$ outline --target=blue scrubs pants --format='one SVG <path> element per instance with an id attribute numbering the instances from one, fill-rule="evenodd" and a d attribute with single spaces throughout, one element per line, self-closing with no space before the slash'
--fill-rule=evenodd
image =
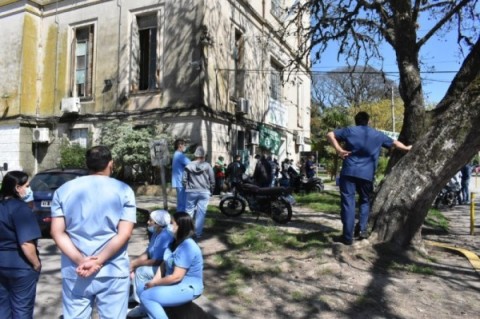
<path id="1" fill-rule="evenodd" d="M 348 241 L 353 241 L 353 236 L 355 220 L 355 194 L 358 193 L 359 197 L 359 224 L 361 232 L 367 230 L 368 220 L 370 209 L 370 196 L 373 190 L 373 183 L 370 181 L 350 176 L 340 176 L 340 183 L 341 205 L 341 219 L 343 226 L 343 238 Z"/>
<path id="2" fill-rule="evenodd" d="M 139 293 L 141 302 L 145 308 L 150 319 L 168 319 L 168 318 L 163 307 L 172 307 L 181 305 L 190 302 L 199 296 L 194 296 L 194 290 L 189 284 L 180 282 L 178 284 L 166 286 L 158 286 L 145 290 L 141 293 Z"/>
<path id="3" fill-rule="evenodd" d="M 204 192 L 187 192 L 187 199 L 186 212 L 194 219 L 195 223 L 195 229 L 196 237 L 199 238 L 202 236 L 206 213 L 210 197 L 210 193 Z"/>
<path id="4" fill-rule="evenodd" d="M 186 212 L 186 195 L 185 188 L 183 187 L 176 187 L 177 201 L 176 212 Z"/>
<path id="5" fill-rule="evenodd" d="M 32 269 L 22 269 L 0 268 L 0 318 L 9 319 L 13 318 L 18 319 L 32 319 L 33 315 L 36 293 L 36 288 L 40 273 Z"/>
<path id="6" fill-rule="evenodd" d="M 129 277 L 106 277 L 96 278 L 92 277 L 84 278 L 80 277 L 76 279 L 62 279 L 63 319 L 90 319 L 94 304 L 96 305 L 100 319 L 113 319 L 126 318 L 128 307 L 128 300 L 130 280 Z"/>

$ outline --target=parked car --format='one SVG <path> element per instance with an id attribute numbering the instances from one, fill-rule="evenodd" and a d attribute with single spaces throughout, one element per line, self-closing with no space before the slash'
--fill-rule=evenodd
<path id="1" fill-rule="evenodd" d="M 33 206 L 33 211 L 36 215 L 43 237 L 49 237 L 51 221 L 51 203 L 55 190 L 65 183 L 78 177 L 89 174 L 87 169 L 59 169 L 51 169 L 40 172 L 35 175 L 30 182 L 30 186 L 33 192 L 34 199 Z"/>

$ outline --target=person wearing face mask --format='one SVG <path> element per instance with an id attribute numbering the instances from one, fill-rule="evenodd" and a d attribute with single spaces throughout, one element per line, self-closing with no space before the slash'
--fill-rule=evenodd
<path id="1" fill-rule="evenodd" d="M 172 227 L 170 214 L 164 210 L 155 210 L 150 213 L 150 218 L 148 222 L 148 230 L 151 235 L 147 250 L 138 257 L 131 261 L 130 265 L 131 277 L 133 277 L 133 291 L 132 296 L 134 300 L 139 303 L 140 301 L 137 292 L 138 287 L 143 288 L 147 282 L 153 278 L 159 266 L 163 260 L 164 253 L 168 246 L 173 242 L 174 238 Z M 141 318 L 146 316 L 146 312 L 142 304 L 140 304 L 128 312 L 127 317 L 132 318 Z"/>
<path id="2" fill-rule="evenodd" d="M 11 171 L 4 176 L 0 193 L 0 312 L 3 318 L 33 318 L 33 313 L 36 294 L 36 288 L 42 266 L 37 248 L 37 241 L 41 236 L 40 229 L 35 217 L 25 201 L 32 197 L 27 174 L 20 171 Z"/>
<path id="3" fill-rule="evenodd" d="M 153 279 L 146 283 L 144 289 L 139 289 L 138 293 L 150 319 L 169 319 L 163 307 L 174 307 L 188 303 L 199 297 L 203 292 L 203 257 L 200 248 L 192 238 L 195 232 L 193 221 L 189 214 L 182 212 L 178 212 L 174 214 L 172 223 L 175 236 L 175 241 L 166 249 L 162 265 L 157 271 Z"/>

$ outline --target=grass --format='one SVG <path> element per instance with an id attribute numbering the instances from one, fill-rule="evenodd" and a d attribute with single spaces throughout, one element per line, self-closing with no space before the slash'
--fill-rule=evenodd
<path id="1" fill-rule="evenodd" d="M 305 206 L 316 211 L 320 211 L 326 213 L 338 214 L 340 210 L 340 195 L 335 191 L 326 191 L 319 193 L 313 193 L 302 195 L 295 195 L 295 199 L 299 205 Z"/>
<path id="2" fill-rule="evenodd" d="M 433 275 L 434 273 L 433 269 L 431 267 L 410 263 L 412 264 L 400 264 L 394 261 L 391 265 L 391 269 L 396 270 L 406 271 L 412 273 L 427 275 Z"/>
<path id="3" fill-rule="evenodd" d="M 447 232 L 449 228 L 449 224 L 448 220 L 442 213 L 442 212 L 436 209 L 432 208 L 433 209 L 430 209 L 426 218 L 424 222 L 425 225 Z"/>

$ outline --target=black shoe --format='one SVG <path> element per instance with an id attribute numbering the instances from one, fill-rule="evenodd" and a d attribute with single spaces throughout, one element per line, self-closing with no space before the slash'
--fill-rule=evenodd
<path id="1" fill-rule="evenodd" d="M 368 239 L 369 236 L 368 231 L 360 231 L 359 234 L 359 239 L 362 240 L 364 239 Z"/>
<path id="2" fill-rule="evenodd" d="M 342 234 L 341 236 L 337 236 L 333 237 L 333 242 L 336 242 L 341 243 L 348 246 L 352 245 L 353 241 L 351 240 L 349 241 L 344 238 Z"/>
<path id="3" fill-rule="evenodd" d="M 360 234 L 360 226 L 358 222 L 355 226 L 354 231 L 354 237 L 358 237 Z"/>

